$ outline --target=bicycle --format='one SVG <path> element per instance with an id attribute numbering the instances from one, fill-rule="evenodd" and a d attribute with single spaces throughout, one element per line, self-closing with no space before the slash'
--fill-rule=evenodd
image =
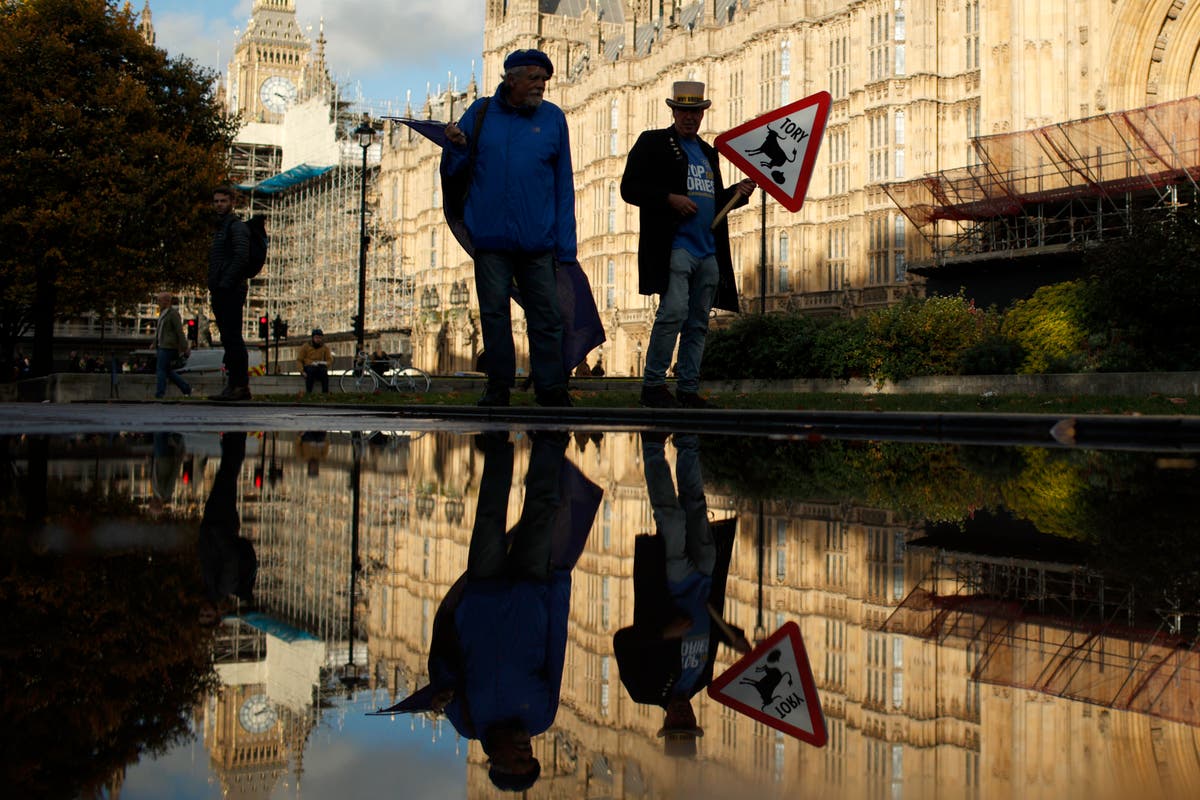
<path id="1" fill-rule="evenodd" d="M 340 377 L 339 384 L 342 392 L 373 393 L 383 386 L 399 392 L 421 393 L 429 390 L 431 383 L 431 377 L 421 369 L 406 364 L 398 357 L 388 355 L 388 365 L 382 374 L 375 369 L 369 354 L 361 350 L 355 359 L 353 367 Z"/>

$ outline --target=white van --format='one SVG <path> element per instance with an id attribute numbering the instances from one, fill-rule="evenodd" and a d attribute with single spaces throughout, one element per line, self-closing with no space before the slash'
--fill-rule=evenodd
<path id="1" fill-rule="evenodd" d="M 224 348 L 214 348 L 192 349 L 184 365 L 175 371 L 181 373 L 203 374 L 208 373 L 219 373 L 223 371 Z M 248 347 L 249 369 L 262 365 L 263 361 L 262 351 Z M 133 355 L 141 355 L 150 356 L 152 366 L 157 354 L 156 350 L 150 349 L 135 350 Z"/>

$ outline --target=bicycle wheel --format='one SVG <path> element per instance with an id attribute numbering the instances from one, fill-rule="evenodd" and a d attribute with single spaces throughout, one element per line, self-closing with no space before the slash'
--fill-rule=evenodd
<path id="1" fill-rule="evenodd" d="M 428 374 L 416 367 L 407 367 L 398 371 L 394 378 L 394 385 L 401 390 L 419 393 L 428 391 L 431 385 L 431 379 Z"/>
<path id="2" fill-rule="evenodd" d="M 372 371 L 356 368 L 343 374 L 340 379 L 340 386 L 343 392 L 352 393 L 372 393 L 378 388 L 378 380 Z"/>

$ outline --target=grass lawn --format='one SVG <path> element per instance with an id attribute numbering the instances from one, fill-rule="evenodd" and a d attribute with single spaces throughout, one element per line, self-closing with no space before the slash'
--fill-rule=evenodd
<path id="1" fill-rule="evenodd" d="M 998 395 L 993 396 L 912 394 L 790 393 L 764 391 L 751 393 L 714 393 L 705 395 L 725 409 L 818 410 L 845 411 L 1037 413 L 1067 414 L 1200 415 L 1200 398 L 1153 395 L 1141 397 L 1094 396 Z M 478 398 L 478 390 L 416 394 L 387 392 L 371 394 L 255 395 L 255 399 L 266 401 L 390 406 L 397 405 L 473 405 Z M 606 389 L 601 391 L 572 390 L 576 407 L 631 408 L 638 405 L 637 390 Z M 513 391 L 512 406 L 535 406 L 533 392 Z"/>

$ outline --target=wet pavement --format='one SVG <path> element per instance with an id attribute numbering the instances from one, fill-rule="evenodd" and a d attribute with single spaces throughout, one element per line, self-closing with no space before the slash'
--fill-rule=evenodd
<path id="1" fill-rule="evenodd" d="M 527 797 L 1192 797 L 1200 783 L 1200 561 L 1194 515 L 1200 491 L 1191 420 L 968 415 L 801 414 L 572 409 L 548 421 L 546 411 L 134 404 L 1 405 L 3 542 L 4 785 L 18 797 L 496 797 L 521 788 Z"/>

